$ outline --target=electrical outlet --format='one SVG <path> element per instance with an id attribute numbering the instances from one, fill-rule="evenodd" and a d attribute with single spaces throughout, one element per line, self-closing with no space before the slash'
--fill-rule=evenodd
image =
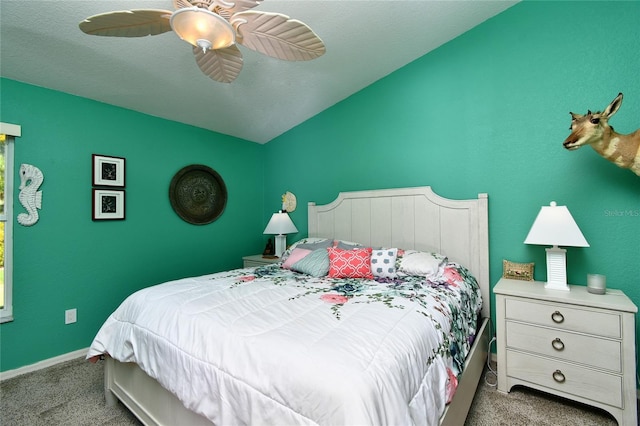
<path id="1" fill-rule="evenodd" d="M 69 324 L 74 323 L 77 321 L 77 311 L 74 307 L 74 309 L 70 309 L 65 311 L 65 324 Z"/>

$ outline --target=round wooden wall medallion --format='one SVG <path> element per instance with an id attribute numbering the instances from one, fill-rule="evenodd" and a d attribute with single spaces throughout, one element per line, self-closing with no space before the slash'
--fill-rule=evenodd
<path id="1" fill-rule="evenodd" d="M 213 222 L 223 213 L 227 200 L 227 191 L 223 180 L 217 172 L 205 165 L 189 165 L 177 172 L 171 181 L 169 189 L 169 197 L 171 205 L 178 216 L 188 223 L 202 225 Z"/>

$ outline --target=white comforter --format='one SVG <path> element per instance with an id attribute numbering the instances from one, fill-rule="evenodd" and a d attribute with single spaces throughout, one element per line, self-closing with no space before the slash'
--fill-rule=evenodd
<path id="1" fill-rule="evenodd" d="M 401 282 L 319 279 L 271 266 L 257 269 L 251 268 L 174 281 L 144 289 L 130 296 L 105 322 L 91 346 L 88 357 L 106 353 L 120 361 L 137 363 L 144 371 L 177 396 L 187 408 L 203 415 L 218 425 L 294 425 L 311 424 L 334 425 L 436 425 L 446 405 L 446 389 L 453 362 L 448 349 L 457 339 L 449 324 L 456 322 L 473 334 L 475 325 L 471 321 L 481 304 L 478 290 L 458 275 L 434 286 L 415 277 Z M 466 337 L 459 337 L 455 346 L 465 355 L 468 348 Z M 468 291 L 458 306 L 454 306 L 457 295 Z"/>

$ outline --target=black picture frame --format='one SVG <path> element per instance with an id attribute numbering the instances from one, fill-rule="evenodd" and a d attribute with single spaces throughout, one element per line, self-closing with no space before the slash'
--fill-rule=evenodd
<path id="1" fill-rule="evenodd" d="M 126 162 L 125 158 L 96 154 L 92 154 L 92 186 L 104 186 L 125 188 L 125 163 Z"/>
<path id="2" fill-rule="evenodd" d="M 92 220 L 96 221 L 111 220 L 125 220 L 125 190 L 105 189 L 94 188 L 92 191 Z"/>

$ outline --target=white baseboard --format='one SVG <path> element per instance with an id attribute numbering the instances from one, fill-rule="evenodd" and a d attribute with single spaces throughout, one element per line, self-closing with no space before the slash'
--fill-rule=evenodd
<path id="1" fill-rule="evenodd" d="M 89 348 L 82 349 L 65 354 L 41 361 L 27 366 L 21 367 L 17 369 L 0 372 L 0 382 L 11 378 L 42 369 L 64 362 L 72 360 L 81 357 L 86 356 Z"/>

